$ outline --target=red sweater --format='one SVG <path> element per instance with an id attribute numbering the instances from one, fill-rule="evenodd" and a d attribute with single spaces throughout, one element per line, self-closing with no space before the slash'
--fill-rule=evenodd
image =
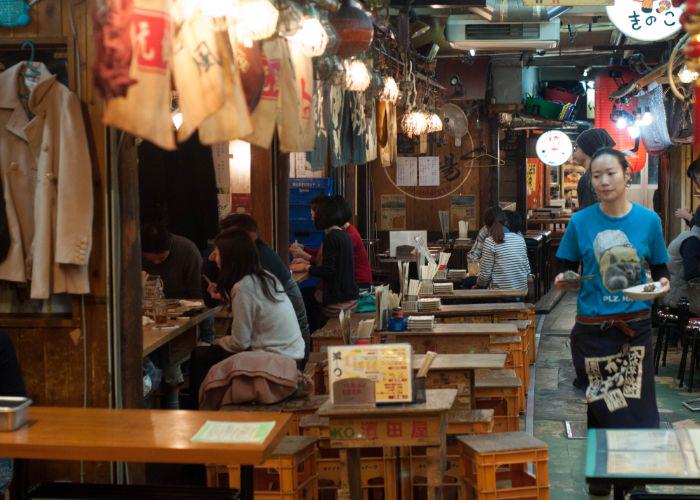
<path id="1" fill-rule="evenodd" d="M 345 229 L 351 240 L 353 249 L 355 272 L 355 280 L 358 285 L 371 285 L 373 281 L 372 278 L 372 273 L 367 254 L 361 236 L 354 226 L 351 224 Z"/>

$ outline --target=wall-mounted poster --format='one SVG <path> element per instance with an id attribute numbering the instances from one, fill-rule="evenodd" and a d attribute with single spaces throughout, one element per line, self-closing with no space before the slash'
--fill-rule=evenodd
<path id="1" fill-rule="evenodd" d="M 381 230 L 385 230 L 389 231 L 396 230 L 406 230 L 406 195 L 381 195 Z"/>
<path id="2" fill-rule="evenodd" d="M 450 197 L 450 227 L 454 228 L 458 227 L 458 220 L 467 220 L 470 228 L 477 228 L 481 226 L 478 223 L 476 210 L 477 204 L 477 195 L 473 194 L 468 195 L 459 195 Z"/>

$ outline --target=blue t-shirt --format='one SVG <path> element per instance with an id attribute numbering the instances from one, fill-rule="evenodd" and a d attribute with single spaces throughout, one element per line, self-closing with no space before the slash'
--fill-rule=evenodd
<path id="1" fill-rule="evenodd" d="M 620 290 L 646 282 L 644 260 L 651 265 L 665 264 L 669 259 L 662 231 L 660 219 L 656 213 L 634 203 L 629 213 L 621 217 L 612 217 L 605 214 L 597 203 L 573 214 L 557 252 L 557 258 L 573 261 L 583 261 L 582 276 L 594 275 L 592 279 L 582 281 L 577 303 L 578 314 L 584 316 L 598 316 L 629 313 L 650 309 L 651 301 L 633 301 L 625 296 Z"/>

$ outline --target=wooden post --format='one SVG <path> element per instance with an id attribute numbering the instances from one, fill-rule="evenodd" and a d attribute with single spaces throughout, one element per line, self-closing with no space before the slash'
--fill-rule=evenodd
<path id="1" fill-rule="evenodd" d="M 275 183 L 274 189 L 276 202 L 275 207 L 275 228 L 276 226 L 275 240 L 276 250 L 284 262 L 288 262 L 289 232 L 289 162 L 288 155 L 275 150 L 275 153 L 277 161 L 274 175 Z"/>

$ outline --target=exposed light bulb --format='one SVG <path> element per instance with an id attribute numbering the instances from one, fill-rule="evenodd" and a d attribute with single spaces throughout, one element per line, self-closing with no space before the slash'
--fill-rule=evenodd
<path id="1" fill-rule="evenodd" d="M 329 39 L 328 34 L 318 18 L 312 17 L 307 17 L 302 22 L 300 29 L 288 39 L 301 45 L 304 52 L 308 57 L 317 57 L 322 55 L 326 49 Z"/>
<path id="2" fill-rule="evenodd" d="M 627 128 L 629 134 L 632 139 L 637 139 L 640 135 L 640 130 L 638 126 L 634 125 L 633 125 Z"/>
<path id="3" fill-rule="evenodd" d="M 238 40 L 242 41 L 246 47 L 252 46 L 253 41 L 265 39 L 271 37 L 276 31 L 279 12 L 269 0 L 249 0 L 239 3 L 239 15 L 236 26 L 236 33 Z"/>
<path id="4" fill-rule="evenodd" d="M 627 124 L 627 120 L 625 117 L 621 117 L 617 119 L 616 123 L 616 127 L 621 130 L 627 128 L 628 122 Z"/>
<path id="5" fill-rule="evenodd" d="M 443 130 L 443 124 L 441 118 L 434 112 L 430 114 L 428 122 L 428 132 L 431 133 L 438 132 Z"/>
<path id="6" fill-rule="evenodd" d="M 365 63 L 360 60 L 354 59 L 356 60 L 345 60 L 344 64 L 345 68 L 345 86 L 347 90 L 354 91 L 363 91 L 367 89 L 371 81 L 371 77 Z"/>
<path id="7" fill-rule="evenodd" d="M 469 49 L 469 54 L 471 57 L 475 57 L 476 53 L 476 50 L 472 48 L 473 49 Z"/>
<path id="8" fill-rule="evenodd" d="M 177 131 L 181 128 L 183 121 L 183 117 L 182 113 L 178 110 L 176 110 L 176 111 L 172 113 L 171 119 L 174 126 Z"/>
<path id="9" fill-rule="evenodd" d="M 682 83 L 687 84 L 691 83 L 697 79 L 699 75 L 696 71 L 690 69 L 684 65 L 678 73 L 678 77 Z"/>
<path id="10" fill-rule="evenodd" d="M 652 114 L 648 111 L 647 111 L 643 113 L 641 121 L 643 126 L 648 126 L 652 124 L 653 122 L 653 118 Z"/>
<path id="11" fill-rule="evenodd" d="M 389 76 L 383 78 L 384 86 L 379 97 L 383 100 L 386 100 L 396 104 L 399 96 L 399 89 L 397 84 L 394 78 Z"/>

